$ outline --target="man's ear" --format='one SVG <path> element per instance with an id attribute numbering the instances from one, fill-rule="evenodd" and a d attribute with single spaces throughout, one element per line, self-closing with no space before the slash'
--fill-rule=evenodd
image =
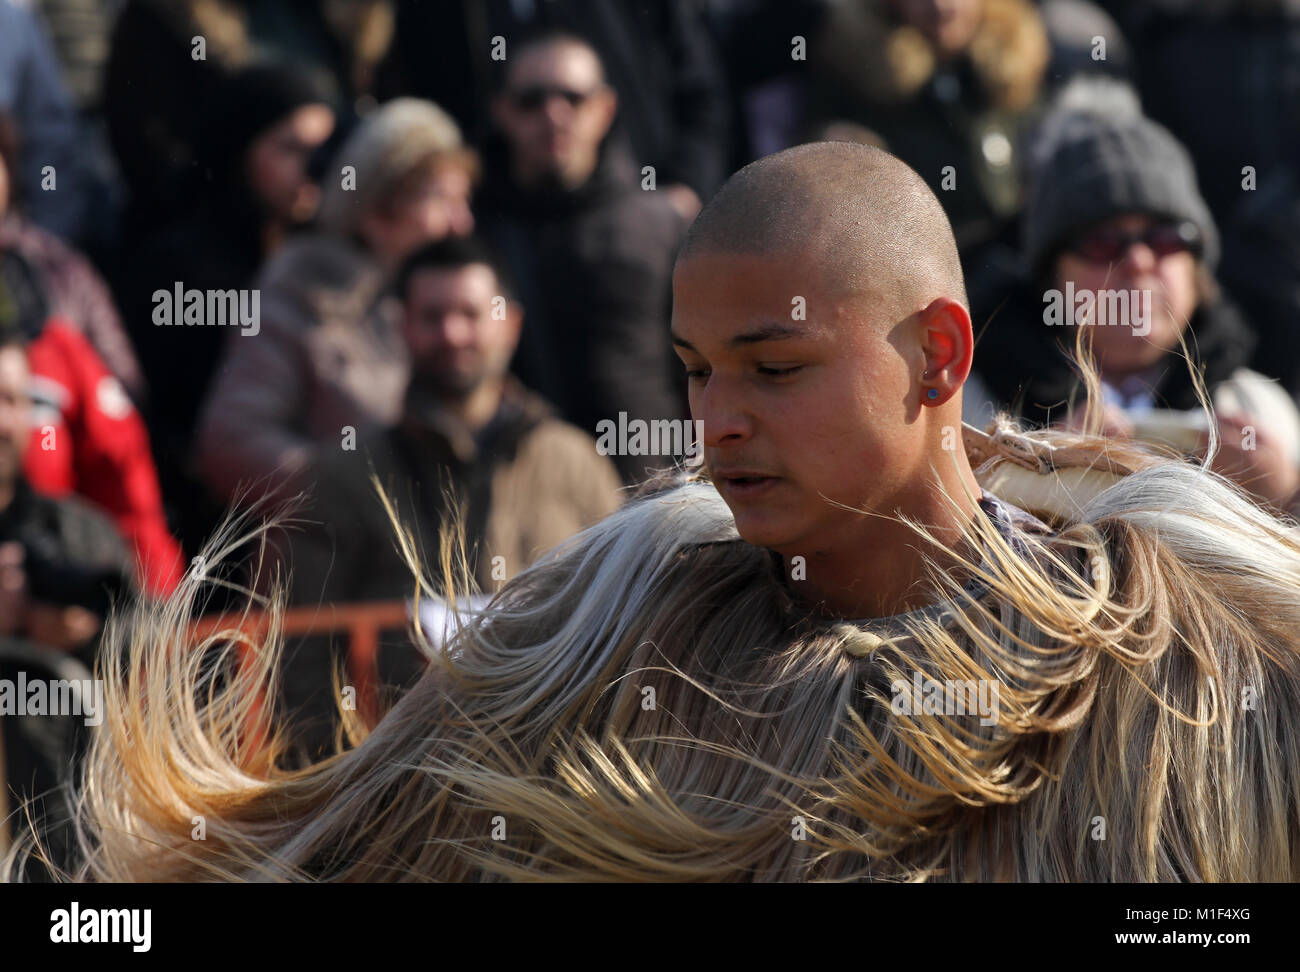
<path id="1" fill-rule="evenodd" d="M 920 382 L 922 404 L 941 405 L 953 397 L 969 375 L 973 359 L 973 335 L 969 313 L 963 305 L 951 298 L 941 297 L 931 302 L 920 314 L 921 341 L 925 366 Z"/>
<path id="2" fill-rule="evenodd" d="M 602 109 L 602 136 L 607 133 L 612 126 L 618 107 L 618 97 L 614 88 L 610 85 L 606 85 L 596 96 L 600 101 Z"/>
<path id="3" fill-rule="evenodd" d="M 502 331 L 502 339 L 509 348 L 511 357 L 517 349 L 521 337 L 524 314 L 523 305 L 514 300 L 507 299 L 505 307 L 505 319 Z"/>

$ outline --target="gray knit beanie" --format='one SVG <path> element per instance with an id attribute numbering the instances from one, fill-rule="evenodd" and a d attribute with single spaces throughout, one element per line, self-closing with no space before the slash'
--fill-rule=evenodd
<path id="1" fill-rule="evenodd" d="M 1093 224 L 1130 211 L 1190 221 L 1199 227 L 1204 245 L 1201 256 L 1212 270 L 1219 256 L 1218 230 L 1198 187 L 1190 155 L 1166 128 L 1140 114 L 1135 97 L 1114 99 L 1114 83 L 1089 82 L 1089 87 L 1067 91 L 1058 107 L 1047 117 L 1031 150 L 1030 188 L 1023 224 L 1024 254 L 1028 270 L 1036 276 L 1046 271 L 1048 263 L 1073 236 Z"/>

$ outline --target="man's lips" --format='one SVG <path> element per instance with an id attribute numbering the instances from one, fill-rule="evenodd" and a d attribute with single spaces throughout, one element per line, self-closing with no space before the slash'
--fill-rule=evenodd
<path id="1" fill-rule="evenodd" d="M 778 477 L 771 476 L 759 471 L 747 470 L 716 470 L 713 474 L 714 483 L 729 495 L 739 499 L 753 498 L 771 489 L 780 481 Z"/>

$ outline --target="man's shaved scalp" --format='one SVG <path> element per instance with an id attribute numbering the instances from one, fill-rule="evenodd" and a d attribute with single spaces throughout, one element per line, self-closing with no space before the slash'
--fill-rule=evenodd
<path id="1" fill-rule="evenodd" d="M 679 262 L 701 253 L 763 255 L 804 254 L 822 269 L 822 279 L 812 283 L 839 296 L 852 295 L 883 305 L 896 319 L 911 315 L 938 297 L 950 297 L 968 307 L 962 272 L 951 225 L 939 201 L 920 176 L 896 157 L 875 147 L 845 142 L 818 142 L 797 146 L 755 161 L 733 175 L 703 209 L 688 232 L 678 257 Z"/>

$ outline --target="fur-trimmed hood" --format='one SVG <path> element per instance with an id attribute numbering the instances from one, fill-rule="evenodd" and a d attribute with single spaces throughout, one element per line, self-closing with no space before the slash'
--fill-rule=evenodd
<path id="1" fill-rule="evenodd" d="M 248 63 L 258 53 L 249 31 L 248 4 L 233 0 L 146 0 L 146 5 L 179 36 L 187 39 L 196 30 L 205 38 L 208 54 L 227 67 Z M 386 54 L 391 43 L 395 26 L 395 10 L 391 0 L 324 0 L 320 6 L 322 24 L 345 54 L 351 75 L 348 80 L 359 88 L 367 85 L 376 67 Z"/>
<path id="2" fill-rule="evenodd" d="M 900 22 L 885 0 L 833 0 L 817 44 L 817 62 L 829 81 L 846 89 L 845 93 L 882 106 L 901 104 L 916 96 L 935 74 L 937 62 L 931 45 L 919 30 Z M 1045 27 L 1037 11 L 1028 0 L 985 0 L 983 19 L 965 56 L 993 108 L 1015 111 L 1024 110 L 1034 101 L 1048 64 L 1050 47 Z"/>

